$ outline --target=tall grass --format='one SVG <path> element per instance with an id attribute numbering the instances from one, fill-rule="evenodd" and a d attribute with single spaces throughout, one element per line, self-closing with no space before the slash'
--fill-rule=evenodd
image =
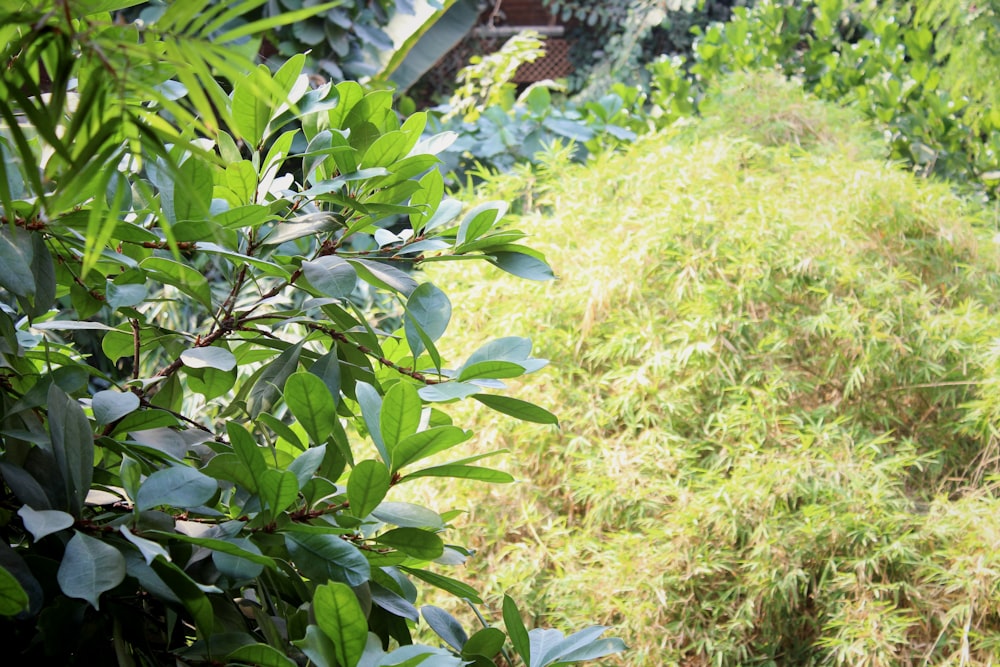
<path id="1" fill-rule="evenodd" d="M 494 488 L 487 499 L 453 489 L 476 529 L 479 552 L 469 565 L 498 595 L 507 590 L 524 602 L 539 622 L 594 620 L 614 626 L 632 648 L 619 662 L 628 665 L 985 665 L 1000 663 L 1000 515 L 997 428 L 1000 411 L 1000 291 L 995 212 L 955 198 L 946 186 L 923 181 L 873 159 L 875 140 L 864 122 L 840 110 L 804 97 L 789 84 L 761 75 L 725 80 L 706 120 L 646 138 L 629 152 L 579 167 L 551 158 L 540 176 L 499 176 L 487 186 L 528 203 L 518 227 L 532 230 L 560 277 L 554 284 L 530 284 L 496 275 L 468 280 L 465 267 L 436 272 L 457 303 L 477 303 L 451 326 L 465 332 L 459 350 L 497 330 L 529 333 L 552 366 L 520 392 L 559 414 L 562 428 L 529 427 L 481 413 L 479 447 L 513 449 L 508 464 L 521 483 Z"/>

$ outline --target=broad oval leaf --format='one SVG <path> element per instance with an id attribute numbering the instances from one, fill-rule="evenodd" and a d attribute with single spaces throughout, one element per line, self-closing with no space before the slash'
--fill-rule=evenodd
<path id="1" fill-rule="evenodd" d="M 29 607 L 29 598 L 27 593 L 18 581 L 16 577 L 4 568 L 0 566 L 0 616 L 14 616 L 27 611 Z"/>
<path id="2" fill-rule="evenodd" d="M 125 559 L 117 549 L 101 540 L 90 537 L 77 531 L 66 547 L 57 574 L 57 579 L 63 593 L 69 597 L 83 599 L 90 603 L 95 609 L 99 609 L 99 598 L 101 594 L 116 587 L 124 580 L 126 573 Z"/>
<path id="3" fill-rule="evenodd" d="M 393 548 L 415 558 L 429 561 L 440 557 L 444 550 L 444 543 L 438 535 L 432 532 L 417 528 L 400 527 L 383 533 L 376 538 L 376 542 Z"/>
<path id="4" fill-rule="evenodd" d="M 46 536 L 72 526 L 74 522 L 73 516 L 65 512 L 54 510 L 35 510 L 27 505 L 23 505 L 17 512 L 24 524 L 25 529 L 29 531 L 36 542 Z"/>
<path id="5" fill-rule="evenodd" d="M 237 363 L 235 356 L 227 349 L 216 346 L 207 346 L 188 349 L 181 353 L 180 357 L 185 366 L 197 369 L 210 368 L 225 371 L 233 370 Z"/>
<path id="6" fill-rule="evenodd" d="M 327 386 L 321 378 L 310 372 L 296 372 L 289 376 L 285 383 L 284 390 L 285 401 L 292 413 L 306 431 L 314 443 L 324 443 L 333 431 L 337 420 L 336 403 Z"/>
<path id="7" fill-rule="evenodd" d="M 558 418 L 552 413 L 532 403 L 511 397 L 486 394 L 475 394 L 473 398 L 492 409 L 520 420 L 543 424 L 558 425 Z"/>
<path id="8" fill-rule="evenodd" d="M 402 502 L 383 502 L 371 513 L 374 517 L 385 523 L 401 527 L 440 529 L 444 528 L 444 522 L 437 513 L 427 508 L 414 504 Z"/>
<path id="9" fill-rule="evenodd" d="M 452 312 L 452 306 L 450 300 L 444 292 L 431 283 L 424 283 L 417 287 L 411 294 L 407 301 L 404 318 L 404 328 L 407 342 L 414 357 L 417 358 L 425 348 L 420 331 L 432 341 L 437 341 L 445 332 L 450 320 Z"/>
<path id="10" fill-rule="evenodd" d="M 450 646 L 458 652 L 462 652 L 464 646 L 468 640 L 468 636 L 458 621 L 446 611 L 433 605 L 426 605 L 420 609 L 424 619 L 434 632 Z"/>
<path id="11" fill-rule="evenodd" d="M 187 465 L 177 465 L 152 473 L 140 486 L 135 500 L 136 506 L 140 511 L 162 505 L 186 508 L 199 506 L 210 500 L 218 488 L 218 481 Z"/>
<path id="12" fill-rule="evenodd" d="M 355 593 L 347 586 L 341 583 L 330 583 L 317 588 L 313 597 L 313 611 L 318 626 L 333 643 L 337 662 L 344 667 L 357 667 L 366 646 L 368 637 L 368 622 Z"/>
<path id="13" fill-rule="evenodd" d="M 365 518 L 383 501 L 391 485 L 391 477 L 386 467 L 377 461 L 370 459 L 358 463 L 351 472 L 347 485 L 347 493 L 350 510 L 353 515 L 359 518 Z"/>
<path id="14" fill-rule="evenodd" d="M 141 404 L 138 396 L 131 392 L 120 392 L 112 390 L 103 390 L 95 394 L 92 401 L 92 407 L 95 419 L 98 424 L 109 424 L 137 410 Z"/>
<path id="15" fill-rule="evenodd" d="M 306 279 L 316 290 L 328 297 L 345 299 L 351 296 L 357 284 L 358 275 L 355 269 L 346 260 L 332 255 L 318 258 L 312 261 L 303 262 L 302 267 Z"/>
<path id="16" fill-rule="evenodd" d="M 401 381 L 390 387 L 383 398 L 380 414 L 380 432 L 384 443 L 391 456 L 392 449 L 403 439 L 415 433 L 420 424 L 422 411 L 422 401 L 416 388 L 408 382 Z M 390 461 L 386 461 L 387 467 Z"/>
<path id="17" fill-rule="evenodd" d="M 284 536 L 291 557 L 296 567 L 307 577 L 315 582 L 338 581 L 351 586 L 358 586 L 369 580 L 371 573 L 369 562 L 358 549 L 337 535 L 299 532 L 287 532 Z"/>
<path id="18" fill-rule="evenodd" d="M 369 260 L 357 259 L 349 259 L 350 264 L 354 266 L 360 278 L 373 286 L 397 292 L 408 298 L 418 286 L 417 282 L 408 274 L 392 266 L 382 263 Z"/>
<path id="19" fill-rule="evenodd" d="M 401 440 L 392 452 L 391 471 L 393 473 L 406 466 L 421 459 L 428 457 L 468 440 L 472 435 L 471 431 L 466 431 L 455 426 L 447 425 L 432 428 L 415 433 Z"/>

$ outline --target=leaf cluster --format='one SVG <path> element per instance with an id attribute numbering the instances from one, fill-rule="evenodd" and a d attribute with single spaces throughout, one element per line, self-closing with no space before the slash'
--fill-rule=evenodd
<path id="1" fill-rule="evenodd" d="M 424 135 L 426 115 L 399 118 L 389 91 L 369 91 L 353 81 L 313 88 L 297 55 L 273 71 L 236 56 L 238 39 L 327 8 L 320 6 L 249 22 L 243 15 L 262 3 L 173 3 L 128 25 L 108 14 L 137 2 L 28 3 L 3 13 L 0 205 L 0 534 L 0 611 L 5 649 L 15 659 L 95 664 L 417 665 L 490 664 L 505 649 L 506 635 L 492 626 L 465 638 L 446 614 L 418 606 L 418 586 L 429 585 L 479 604 L 476 589 L 436 569 L 464 562 L 470 551 L 444 540 L 457 513 L 411 502 L 416 479 L 446 478 L 505 483 L 513 476 L 479 463 L 490 454 L 448 456 L 473 434 L 454 424 L 445 406 L 465 397 L 522 420 L 554 425 L 556 417 L 540 406 L 493 392 L 545 365 L 526 338 L 506 336 L 475 347 L 455 366 L 437 349 L 453 314 L 450 297 L 414 269 L 437 262 L 479 260 L 532 280 L 553 277 L 545 258 L 502 220 L 507 204 L 492 201 L 470 208 L 446 197 L 436 155 L 453 137 Z M 599 640 L 603 626 L 568 636 L 522 626 L 512 600 L 503 609 L 514 650 L 526 664 L 540 666 L 595 658 L 623 649 L 619 640 Z M 451 648 L 413 645 L 411 631 L 422 618 Z"/>

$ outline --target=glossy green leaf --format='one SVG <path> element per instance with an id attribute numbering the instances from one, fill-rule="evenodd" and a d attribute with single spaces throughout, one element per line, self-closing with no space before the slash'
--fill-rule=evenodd
<path id="1" fill-rule="evenodd" d="M 444 543 L 438 535 L 432 532 L 417 528 L 400 527 L 390 530 L 378 536 L 375 541 L 380 544 L 394 548 L 416 558 L 426 560 L 433 560 L 443 555 Z"/>
<path id="2" fill-rule="evenodd" d="M 240 647 L 227 656 L 227 661 L 252 664 L 261 667 L 296 667 L 297 663 L 275 648 L 266 644 L 257 643 Z"/>
<path id="3" fill-rule="evenodd" d="M 472 432 L 464 430 L 454 426 L 437 426 L 411 435 L 401 440 L 392 451 L 391 472 L 395 473 L 402 468 L 412 463 L 440 452 L 466 441 L 472 436 Z"/>
<path id="4" fill-rule="evenodd" d="M 441 608 L 431 605 L 426 605 L 420 609 L 423 618 L 435 633 L 456 651 L 462 652 L 464 646 L 468 640 L 468 636 L 457 619 Z"/>
<path id="5" fill-rule="evenodd" d="M 158 543 L 148 539 L 134 535 L 126 526 L 120 525 L 119 530 L 123 537 L 135 546 L 139 551 L 148 566 L 155 558 L 160 557 L 170 562 L 171 558 L 169 551 L 165 547 Z"/>
<path id="6" fill-rule="evenodd" d="M 409 297 L 418 285 L 410 275 L 390 265 L 369 260 L 357 259 L 349 259 L 348 261 L 356 270 L 361 279 L 373 286 L 400 293 L 405 297 Z"/>
<path id="7" fill-rule="evenodd" d="M 286 380 L 297 369 L 299 356 L 305 340 L 303 340 L 288 348 L 264 368 L 250 392 L 247 401 L 247 411 L 254 420 L 262 412 L 270 412 L 280 397 Z"/>
<path id="8" fill-rule="evenodd" d="M 492 409 L 520 420 L 543 424 L 558 425 L 558 418 L 553 414 L 545 409 L 523 400 L 509 397 L 487 394 L 475 394 L 473 398 Z"/>
<path id="9" fill-rule="evenodd" d="M 146 299 L 148 292 L 147 288 L 145 284 L 124 283 L 120 284 L 110 280 L 106 282 L 105 297 L 108 306 L 113 310 L 123 307 L 128 307 L 137 305 L 141 303 Z"/>
<path id="10" fill-rule="evenodd" d="M 519 377 L 525 373 L 524 366 L 515 362 L 490 360 L 492 361 L 483 361 L 469 365 L 467 364 L 462 367 L 457 380 L 461 382 L 476 379 L 501 379 Z"/>
<path id="11" fill-rule="evenodd" d="M 489 483 L 511 483 L 515 479 L 507 472 L 482 467 L 457 464 L 445 464 L 415 471 L 406 475 L 401 481 L 410 480 L 425 477 L 446 477 L 464 479 L 472 479 Z"/>
<path id="12" fill-rule="evenodd" d="M 112 390 L 104 390 L 95 394 L 92 401 L 92 407 L 95 419 L 98 424 L 109 424 L 137 410 L 140 406 L 140 398 L 132 392 L 120 392 Z"/>
<path id="13" fill-rule="evenodd" d="M 457 250 L 461 249 L 462 244 L 473 241 L 492 229 L 508 210 L 509 206 L 506 202 L 488 202 L 475 207 L 468 213 L 460 224 L 456 239 Z"/>
<path id="14" fill-rule="evenodd" d="M 389 461 L 390 457 L 380 431 L 380 414 L 382 407 L 382 398 L 372 385 L 365 382 L 357 382 L 355 388 L 357 399 L 362 412 L 362 416 L 370 436 L 385 463 Z"/>
<path id="15" fill-rule="evenodd" d="M 334 430 L 334 422 L 338 419 L 336 411 L 336 404 L 326 385 L 320 377 L 309 372 L 296 372 L 289 376 L 285 383 L 284 390 L 285 401 L 294 416 L 306 431 L 313 443 L 324 443 Z"/>
<path id="16" fill-rule="evenodd" d="M 325 582 L 330 580 L 342 582 L 350 586 L 359 586 L 370 579 L 370 566 L 368 561 L 358 549 L 337 535 L 294 532 L 285 532 L 284 537 L 292 560 L 297 568 L 308 578 L 318 583 Z"/>
<path id="17" fill-rule="evenodd" d="M 0 286 L 17 296 L 27 297 L 35 295 L 35 286 L 31 266 L 33 253 L 31 239 L 29 233 L 5 224 L 0 230 L 0 263 L 4 268 L 0 273 Z"/>
<path id="18" fill-rule="evenodd" d="M 444 522 L 437 513 L 427 508 L 410 503 L 402 502 L 383 502 L 371 513 L 374 517 L 388 524 L 404 527 L 440 529 L 444 527 Z"/>
<path id="19" fill-rule="evenodd" d="M 368 623 L 355 594 L 348 586 L 341 583 L 330 583 L 317 588 L 313 597 L 313 611 L 318 627 L 332 640 L 337 661 L 342 667 L 356 667 L 364 651 L 368 634 Z"/>
<path id="20" fill-rule="evenodd" d="M 306 629 L 305 637 L 291 643 L 300 648 L 309 660 L 318 667 L 333 667 L 337 665 L 334 645 L 331 639 L 315 625 L 309 625 Z"/>
<path id="21" fill-rule="evenodd" d="M 122 555 L 117 549 L 103 541 L 76 531 L 74 535 L 67 544 L 57 572 L 57 578 L 61 591 L 69 597 L 83 599 L 90 603 L 95 609 L 99 609 L 99 598 L 101 594 L 118 586 L 124 579 L 126 574 L 125 561 Z"/>
<path id="22" fill-rule="evenodd" d="M 270 119 L 272 111 L 269 97 L 266 91 L 271 80 L 270 73 L 265 65 L 259 65 L 249 76 L 238 83 L 234 89 L 232 97 L 232 111 L 235 128 L 241 137 L 254 148 L 260 147 L 263 141 L 265 129 Z"/>
<path id="23" fill-rule="evenodd" d="M 274 559 L 261 553 L 259 549 L 251 543 L 248 547 L 242 539 L 223 539 L 208 537 L 193 536 L 175 532 L 166 532 L 158 530 L 149 530 L 149 534 L 159 536 L 167 540 L 179 541 L 209 549 L 214 552 L 221 553 L 264 566 L 270 569 L 276 569 Z"/>
<path id="24" fill-rule="evenodd" d="M 422 411 L 422 402 L 416 388 L 408 382 L 400 381 L 393 385 L 384 395 L 380 414 L 379 429 L 384 443 L 391 456 L 392 451 L 401 440 L 415 433 L 420 423 Z M 386 461 L 387 467 L 390 461 Z"/>
<path id="25" fill-rule="evenodd" d="M 544 261 L 523 252 L 504 252 L 491 252 L 491 263 L 506 272 L 516 276 L 530 280 L 539 281 L 555 280 L 555 276 L 550 266 Z"/>
<path id="26" fill-rule="evenodd" d="M 205 593 L 191 577 L 173 563 L 157 558 L 149 565 L 156 574 L 176 597 L 181 600 L 183 605 L 191 615 L 199 632 L 203 636 L 210 636 L 215 624 L 215 615 L 210 601 Z"/>
<path id="27" fill-rule="evenodd" d="M 303 262 L 302 267 L 304 274 L 310 285 L 325 296 L 336 298 L 348 298 L 353 292 L 357 283 L 358 275 L 354 268 L 344 259 L 332 255 L 321 257 L 312 261 Z"/>
<path id="28" fill-rule="evenodd" d="M 399 566 L 399 569 L 423 581 L 460 598 L 466 598 L 472 602 L 478 604 L 482 604 L 482 600 L 474 589 L 467 584 L 449 577 L 426 570 L 404 566 Z"/>
<path id="29" fill-rule="evenodd" d="M 340 393 L 341 375 L 340 362 L 335 346 L 331 351 L 319 358 L 309 369 L 310 373 L 317 376 L 323 381 L 334 400 L 335 405 L 339 403 L 340 399 Z"/>
<path id="30" fill-rule="evenodd" d="M 90 487 L 93 473 L 94 453 L 93 433 L 90 424 L 78 403 L 53 383 L 48 390 L 48 405 L 52 447 L 55 458 L 62 476 L 68 502 L 68 510 L 75 516 L 79 516 Z"/>
<path id="31" fill-rule="evenodd" d="M 153 279 L 168 285 L 172 285 L 201 304 L 208 308 L 212 307 L 211 291 L 205 276 L 191 266 L 169 259 L 161 257 L 149 257 L 140 262 L 140 267 Z"/>
<path id="32" fill-rule="evenodd" d="M 366 518 L 383 501 L 391 485 L 391 478 L 389 472 L 384 465 L 375 460 L 369 459 L 358 463 L 351 472 L 347 485 L 347 494 L 351 513 L 358 518 Z"/>
<path id="33" fill-rule="evenodd" d="M 499 655 L 504 645 L 506 638 L 503 632 L 496 628 L 488 627 L 478 631 L 467 640 L 461 650 L 462 657 L 468 659 L 472 659 L 478 656 L 491 661 L 495 656 Z"/>
<path id="34" fill-rule="evenodd" d="M 22 519 L 25 529 L 30 533 L 36 542 L 48 535 L 70 527 L 74 524 L 73 516 L 65 512 L 54 510 L 35 510 L 27 505 L 22 505 L 17 513 Z"/>
<path id="35" fill-rule="evenodd" d="M 298 480 L 293 472 L 286 470 L 267 469 L 261 476 L 259 483 L 259 492 L 266 505 L 276 514 L 285 511 L 297 498 L 299 487 Z"/>
<path id="36" fill-rule="evenodd" d="M 260 562 L 245 558 L 240 555 L 213 549 L 212 558 L 213 562 L 222 574 L 236 581 L 244 581 L 256 578 L 263 572 L 265 566 Z M 245 538 L 234 538 L 226 541 L 236 546 L 244 552 L 262 556 L 260 549 L 250 540 Z"/>
<path id="37" fill-rule="evenodd" d="M 29 607 L 29 598 L 27 593 L 15 577 L 3 567 L 0 567 L 0 616 L 4 616 L 8 617 L 17 615 L 27 611 Z"/>
<path id="38" fill-rule="evenodd" d="M 424 400 L 430 402 L 448 402 L 465 398 L 471 396 L 480 392 L 482 388 L 472 384 L 450 381 L 421 387 L 418 391 L 420 397 Z"/>
<path id="39" fill-rule="evenodd" d="M 308 449 L 301 454 L 288 466 L 288 470 L 295 475 L 301 490 L 319 469 L 323 462 L 326 455 L 326 445 L 315 446 Z"/>
<path id="40" fill-rule="evenodd" d="M 249 432 L 240 424 L 231 421 L 227 423 L 226 428 L 233 451 L 252 483 L 247 489 L 255 492 L 259 490 L 261 478 L 268 469 L 262 450 Z"/>
<path id="41" fill-rule="evenodd" d="M 404 328 L 407 342 L 414 357 L 417 358 L 423 352 L 425 345 L 418 331 L 417 327 L 432 341 L 436 341 L 443 335 L 446 330 L 452 314 L 452 305 L 446 294 L 431 283 L 423 283 L 412 292 L 406 303 L 404 322 Z"/>
<path id="42" fill-rule="evenodd" d="M 505 627 L 515 651 L 521 658 L 525 665 L 531 665 L 530 642 L 528 632 L 515 602 L 510 596 L 504 595 L 502 613 Z"/>
<path id="43" fill-rule="evenodd" d="M 236 358 L 230 351 L 222 347 L 214 346 L 190 348 L 181 353 L 180 358 L 184 365 L 195 369 L 212 368 L 228 372 L 236 367 Z"/>
<path id="44" fill-rule="evenodd" d="M 187 465 L 176 465 L 153 473 L 142 483 L 135 499 L 136 507 L 139 511 L 163 505 L 186 508 L 197 507 L 204 504 L 214 495 L 218 488 L 218 484 L 216 480 Z"/>

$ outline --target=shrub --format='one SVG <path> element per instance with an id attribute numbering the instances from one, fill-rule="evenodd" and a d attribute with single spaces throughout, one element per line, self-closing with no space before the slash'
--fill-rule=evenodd
<path id="1" fill-rule="evenodd" d="M 516 447 L 527 452 L 506 469 L 531 482 L 490 494 L 469 520 L 485 529 L 471 544 L 487 552 L 475 565 L 480 577 L 519 594 L 534 617 L 550 621 L 587 614 L 618 625 L 631 648 L 622 665 L 830 665 L 995 664 L 998 658 L 997 579 L 997 359 L 998 291 L 995 211 L 956 197 L 948 188 L 868 159 L 880 141 L 862 117 L 805 96 L 794 82 L 751 75 L 721 80 L 706 117 L 641 139 L 627 153 L 603 156 L 584 166 L 554 163 L 530 185 L 537 208 L 518 223 L 533 230 L 560 280 L 558 284 L 481 283 L 464 273 L 449 293 L 473 284 L 485 307 L 464 315 L 459 329 L 474 341 L 494 327 L 528 326 L 539 331 L 535 344 L 556 366 L 523 394 L 559 407 L 561 430 L 516 430 L 485 413 L 478 418 L 481 448 Z M 496 179 L 503 192 L 513 192 L 517 174 Z M 528 314 L 513 306 L 524 301 L 539 304 Z"/>
<path id="2" fill-rule="evenodd" d="M 560 631 L 526 627 L 513 600 L 502 603 L 503 631 L 487 623 L 470 637 L 443 609 L 417 606 L 418 584 L 437 587 L 478 604 L 476 589 L 436 570 L 463 562 L 471 553 L 442 538 L 458 513 L 412 503 L 416 480 L 451 478 L 510 483 L 511 475 L 478 464 L 483 454 L 452 459 L 443 454 L 473 437 L 446 414 L 444 405 L 466 397 L 518 419 L 553 424 L 556 418 L 542 407 L 492 392 L 544 365 L 525 338 L 511 336 L 489 341 L 450 365 L 436 348 L 451 318 L 452 300 L 414 268 L 446 260 L 483 260 L 521 276 L 542 280 L 552 275 L 541 253 L 518 243 L 525 235 L 501 223 L 506 204 L 490 201 L 471 210 L 445 197 L 435 155 L 446 136 L 420 143 L 426 116 L 397 117 L 388 91 L 367 91 L 353 81 L 311 89 L 298 55 L 273 72 L 240 59 L 233 42 L 266 26 L 303 19 L 306 11 L 237 26 L 228 23 L 253 2 L 231 8 L 174 2 L 153 22 L 125 24 L 106 12 L 137 4 L 124 0 L 88 10 L 49 1 L 1 10 L 0 143 L 0 259 L 0 629 L 11 660 L 84 664 L 431 665 L 494 664 L 495 656 L 539 666 L 597 658 L 623 648 L 596 626 L 564 638 Z M 413 645 L 411 631 L 420 618 L 439 635 L 430 645 Z"/>

